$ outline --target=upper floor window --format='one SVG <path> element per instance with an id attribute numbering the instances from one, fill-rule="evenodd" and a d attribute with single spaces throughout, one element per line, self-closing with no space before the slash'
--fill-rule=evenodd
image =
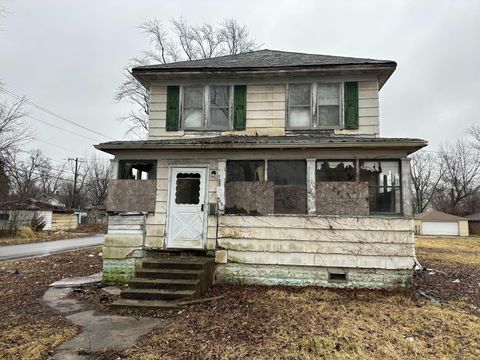
<path id="1" fill-rule="evenodd" d="M 341 110 L 342 104 L 342 88 L 340 83 L 317 83 L 315 84 L 290 84 L 288 87 L 288 128 L 293 129 L 330 128 L 340 128 L 342 121 L 342 114 Z"/>
<path id="2" fill-rule="evenodd" d="M 183 87 L 183 120 L 182 125 L 184 130 L 226 130 L 231 129 L 231 112 L 230 110 L 231 86 L 226 86 L 211 85 L 207 86 L 187 86 Z"/>

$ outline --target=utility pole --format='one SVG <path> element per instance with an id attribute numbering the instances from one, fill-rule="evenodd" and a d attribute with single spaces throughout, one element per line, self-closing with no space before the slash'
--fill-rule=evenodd
<path id="1" fill-rule="evenodd" d="M 69 158 L 68 161 L 75 161 L 74 180 L 73 189 L 72 204 L 72 208 L 75 209 L 76 209 L 77 197 L 76 195 L 77 189 L 78 169 L 78 161 L 79 161 L 78 157 L 74 159 L 73 158 Z"/>

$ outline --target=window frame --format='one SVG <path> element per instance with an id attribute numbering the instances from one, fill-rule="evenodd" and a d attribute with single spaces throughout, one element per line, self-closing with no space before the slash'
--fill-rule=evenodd
<path id="1" fill-rule="evenodd" d="M 211 83 L 213 84 L 184 85 L 180 86 L 180 130 L 188 132 L 228 131 L 233 131 L 233 111 L 234 85 L 230 85 Z M 210 87 L 225 86 L 228 88 L 228 123 L 227 127 L 212 126 L 211 121 Z M 185 111 L 185 87 L 202 87 L 203 91 L 202 106 L 202 110 L 201 127 L 185 127 L 185 117 L 184 119 Z"/>
<path id="2" fill-rule="evenodd" d="M 345 81 L 333 80 L 318 80 L 314 82 L 290 82 L 286 84 L 286 130 L 296 131 L 309 130 L 339 130 L 345 128 L 344 117 L 344 93 Z M 339 90 L 339 124 L 334 126 L 330 125 L 320 125 L 318 117 L 318 101 L 317 96 L 319 84 L 338 84 Z M 309 126 L 303 127 L 290 126 L 290 96 L 289 89 L 291 85 L 304 85 L 309 83 L 310 87 L 310 109 L 311 117 Z"/>
<path id="3" fill-rule="evenodd" d="M 118 162 L 117 180 L 130 180 L 139 181 L 152 180 L 156 180 L 157 178 L 157 160 L 143 159 L 119 159 Z M 125 163 L 130 163 L 128 162 L 135 163 L 152 163 L 153 167 L 152 172 L 152 178 L 144 179 L 123 179 L 122 176 L 122 165 L 123 167 Z"/>
<path id="4" fill-rule="evenodd" d="M 400 205 L 399 212 L 393 212 L 371 211 L 369 208 L 369 214 L 373 216 L 379 215 L 384 216 L 393 216 L 404 215 L 404 205 L 403 182 L 403 178 L 402 171 L 403 173 L 402 163 L 401 159 L 395 158 L 383 158 L 379 159 L 375 158 L 374 159 L 370 158 L 358 158 L 358 181 L 361 182 L 361 162 L 364 161 L 390 162 L 397 162 L 399 166 L 398 168 L 399 172 L 399 185 L 395 186 L 387 186 L 387 188 L 394 188 L 399 189 L 399 199 Z M 373 186 L 368 185 L 369 193 L 371 188 L 378 189 L 384 187 L 379 185 Z"/>

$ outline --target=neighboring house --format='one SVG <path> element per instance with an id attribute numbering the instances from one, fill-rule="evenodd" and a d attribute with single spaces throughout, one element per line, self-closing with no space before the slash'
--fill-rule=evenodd
<path id="1" fill-rule="evenodd" d="M 468 220 L 465 218 L 457 216 L 434 210 L 429 210 L 415 216 L 415 232 L 420 235 L 449 236 L 469 236 Z"/>
<path id="2" fill-rule="evenodd" d="M 468 226 L 470 235 L 471 234 L 480 235 L 480 212 L 476 212 L 478 213 L 469 214 L 471 215 L 466 216 L 467 221 L 468 219 Z"/>
<path id="3" fill-rule="evenodd" d="M 106 209 L 109 213 L 108 232 L 105 239 L 103 276 L 105 281 L 126 281 L 136 276 L 132 284 L 164 288 L 163 278 L 178 278 L 182 272 L 154 271 L 153 267 L 188 268 L 180 256 L 176 265 L 160 266 L 149 258 L 163 254 L 192 253 L 215 256 L 215 281 L 233 283 L 311 285 L 347 287 L 390 287 L 410 284 L 415 254 L 414 229 L 410 191 L 410 154 L 428 144 L 420 139 L 380 137 L 379 92 L 396 68 L 396 62 L 390 61 L 260 50 L 238 55 L 133 68 L 133 75 L 150 93 L 149 140 L 135 141 L 117 141 L 99 144 L 96 148 L 115 156 Z M 162 299 L 162 292 L 133 290 L 151 299 Z M 147 282 L 145 277 L 157 278 L 157 283 Z M 131 291 L 127 297 L 136 298 Z"/>
<path id="4" fill-rule="evenodd" d="M 53 231 L 73 229 L 77 227 L 77 217 L 74 213 L 74 210 L 59 206 L 52 205 L 45 202 L 32 199 L 30 199 L 23 201 L 13 201 L 0 203 L 0 230 L 8 227 L 9 223 L 14 222 L 19 226 L 30 226 L 32 218 L 36 216 L 43 219 L 45 222 L 45 226 L 42 230 L 49 230 Z"/>

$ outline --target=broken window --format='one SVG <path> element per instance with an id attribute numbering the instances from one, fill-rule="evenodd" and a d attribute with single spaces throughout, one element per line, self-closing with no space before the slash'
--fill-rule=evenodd
<path id="1" fill-rule="evenodd" d="M 230 127 L 229 120 L 230 119 L 229 112 L 229 98 L 230 86 L 210 86 L 210 122 L 209 124 L 211 129 L 227 129 Z"/>
<path id="2" fill-rule="evenodd" d="M 198 129 L 202 128 L 203 111 L 204 93 L 204 88 L 201 86 L 187 86 L 183 88 L 183 127 L 186 129 Z"/>
<path id="3" fill-rule="evenodd" d="M 143 161 L 129 160 L 119 160 L 119 179 L 149 180 L 156 178 L 156 161 L 152 160 Z"/>
<path id="4" fill-rule="evenodd" d="M 225 199 L 225 212 L 228 214 L 239 214 L 260 215 L 273 214 L 274 188 L 273 183 L 265 181 L 265 160 L 234 160 L 232 161 L 227 161 L 226 172 Z"/>
<path id="5" fill-rule="evenodd" d="M 179 173 L 176 177 L 176 183 L 175 204 L 199 204 L 200 200 L 200 186 L 201 182 L 200 178 L 200 174 L 196 173 Z"/>
<path id="6" fill-rule="evenodd" d="M 242 181 L 264 181 L 265 177 L 265 160 L 235 160 L 233 161 L 227 161 L 227 182 Z"/>
<path id="7" fill-rule="evenodd" d="M 355 160 L 318 160 L 316 166 L 316 182 L 345 182 L 356 181 L 356 175 Z"/>
<path id="8" fill-rule="evenodd" d="M 360 181 L 364 181 L 368 182 L 369 188 L 369 204 L 370 212 L 385 213 L 401 213 L 401 190 L 400 165 L 399 161 L 382 161 L 360 160 Z"/>
<path id="9" fill-rule="evenodd" d="M 307 214 L 306 187 L 306 160 L 272 160 L 268 162 L 268 180 L 274 182 L 274 213 L 279 214 Z"/>

